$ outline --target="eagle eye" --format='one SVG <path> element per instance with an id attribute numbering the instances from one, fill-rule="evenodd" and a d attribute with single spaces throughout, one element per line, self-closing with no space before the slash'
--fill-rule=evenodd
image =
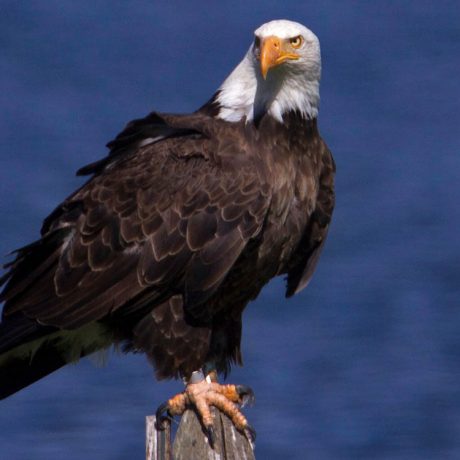
<path id="1" fill-rule="evenodd" d="M 303 37 L 300 35 L 297 36 L 290 39 L 290 45 L 294 48 L 298 49 L 303 43 Z"/>
<path id="2" fill-rule="evenodd" d="M 260 38 L 256 36 L 254 40 L 253 49 L 255 55 L 258 59 L 260 56 Z"/>

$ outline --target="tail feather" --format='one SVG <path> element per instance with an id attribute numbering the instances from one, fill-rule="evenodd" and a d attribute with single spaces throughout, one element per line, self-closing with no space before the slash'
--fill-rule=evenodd
<path id="1" fill-rule="evenodd" d="M 11 395 L 64 366 L 66 362 L 62 355 L 52 345 L 45 342 L 34 354 L 32 358 L 24 355 L 20 356 L 4 357 L 0 354 L 0 399 L 3 399 Z"/>
<path id="2" fill-rule="evenodd" d="M 57 337 L 57 329 L 52 327 L 44 326 L 20 313 L 18 313 L 4 319 L 0 325 L 0 399 L 5 398 L 51 373 L 66 364 L 65 360 L 56 347 L 56 340 L 51 337 Z"/>
<path id="3" fill-rule="evenodd" d="M 113 334 L 102 324 L 97 322 L 91 323 L 74 330 L 67 330 L 41 325 L 19 313 L 7 318 L 0 325 L 0 400 L 5 398 L 24 388 L 69 363 L 77 361 L 83 357 L 110 346 L 113 341 Z"/>
<path id="4" fill-rule="evenodd" d="M 49 326 L 44 326 L 20 313 L 16 313 L 4 319 L 0 324 L 0 357 L 5 353 L 17 347 L 46 336 L 58 330 L 57 328 Z"/>

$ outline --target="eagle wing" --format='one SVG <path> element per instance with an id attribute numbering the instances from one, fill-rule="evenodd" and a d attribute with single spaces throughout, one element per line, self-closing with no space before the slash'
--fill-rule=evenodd
<path id="1" fill-rule="evenodd" d="M 310 217 L 299 244 L 292 259 L 288 273 L 287 280 L 286 297 L 290 297 L 302 290 L 307 286 L 314 272 L 326 240 L 335 203 L 334 186 L 334 177 L 336 169 L 332 154 L 324 142 L 320 138 L 320 147 L 318 151 L 321 165 L 318 192 L 315 209 Z"/>
<path id="2" fill-rule="evenodd" d="M 190 126 L 182 119 L 179 124 L 173 116 L 167 120 L 155 114 L 156 131 L 144 146 L 135 131 L 136 125 L 126 128 L 134 133 L 135 149 L 123 135 L 115 141 L 115 151 L 105 160 L 89 166 L 83 172 L 95 174 L 92 178 L 58 207 L 45 221 L 41 240 L 20 250 L 3 279 L 6 284 L 0 299 L 6 301 L 3 313 L 3 321 L 21 314 L 41 325 L 72 329 L 123 310 L 128 314 L 139 314 L 139 318 L 164 300 L 179 293 L 183 296 L 185 307 L 193 311 L 216 291 L 250 240 L 261 232 L 270 201 L 270 188 L 251 162 L 247 147 L 235 141 L 222 143 L 218 128 L 200 125 L 196 120 Z M 16 342 L 10 334 L 10 343 Z"/>

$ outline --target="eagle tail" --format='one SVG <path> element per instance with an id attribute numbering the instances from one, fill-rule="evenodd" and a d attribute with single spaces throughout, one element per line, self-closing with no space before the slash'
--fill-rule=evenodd
<path id="1" fill-rule="evenodd" d="M 0 399 L 3 399 L 26 387 L 69 363 L 75 362 L 88 355 L 110 346 L 112 337 L 104 326 L 96 322 L 87 324 L 77 329 L 71 330 L 65 330 L 42 325 L 22 315 L 16 315 L 0 323 Z"/>
<path id="2" fill-rule="evenodd" d="M 61 354 L 52 343 L 44 342 L 34 354 L 32 358 L 28 355 L 15 355 L 13 350 L 0 356 L 0 399 L 3 399 L 15 393 L 67 364 L 65 360 Z"/>
<path id="3" fill-rule="evenodd" d="M 0 399 L 3 399 L 42 378 L 66 364 L 64 357 L 60 354 L 57 345 L 56 329 L 51 327 L 43 326 L 21 314 L 17 313 L 8 318 L 4 318 L 0 325 Z"/>

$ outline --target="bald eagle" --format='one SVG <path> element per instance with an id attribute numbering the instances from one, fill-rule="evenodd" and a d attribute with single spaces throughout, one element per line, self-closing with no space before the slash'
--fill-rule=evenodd
<path id="1" fill-rule="evenodd" d="M 155 368 L 157 378 L 184 378 L 187 389 L 161 406 L 158 413 L 180 414 L 188 405 L 196 404 L 206 430 L 212 434 L 212 419 L 208 406 L 215 405 L 228 413 L 239 430 L 252 430 L 236 405 L 252 394 L 250 388 L 240 385 L 220 385 L 215 378 L 218 373 L 227 374 L 232 363 L 242 364 L 240 347 L 243 310 L 269 280 L 278 275 L 287 275 L 287 298 L 304 288 L 309 282 L 326 239 L 334 204 L 333 184 L 335 168 L 331 153 L 319 134 L 317 124 L 321 63 L 318 37 L 300 23 L 276 19 L 259 27 L 246 55 L 208 102 L 192 114 L 179 115 L 154 112 L 129 124 L 109 145 L 108 157 L 79 169 L 78 174 L 90 176 L 86 183 L 68 197 L 43 222 L 40 239 L 18 250 L 1 281 L 4 286 L 0 299 L 5 302 L 0 327 L 0 398 L 5 398 L 68 363 L 117 343 L 126 351 L 144 352 Z"/>

